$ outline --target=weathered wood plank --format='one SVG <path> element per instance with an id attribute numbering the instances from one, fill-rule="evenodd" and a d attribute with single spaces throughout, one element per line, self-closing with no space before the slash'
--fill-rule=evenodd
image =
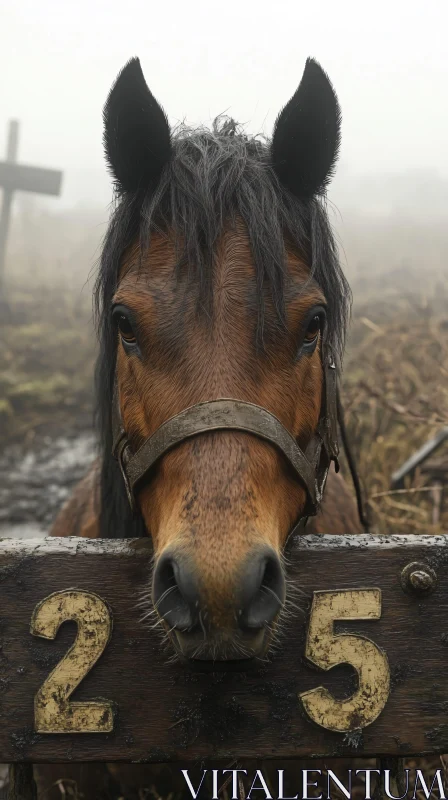
<path id="1" fill-rule="evenodd" d="M 141 623 L 137 602 L 149 585 L 152 553 L 149 539 L 129 541 L 68 539 L 0 540 L 0 758 L 4 761 L 181 761 L 185 763 L 202 758 L 297 757 L 448 752 L 448 679 L 448 537 L 362 537 L 303 536 L 295 540 L 289 553 L 289 579 L 302 591 L 297 602 L 305 613 L 295 612 L 281 630 L 281 645 L 269 661 L 253 672 L 218 672 L 206 674 L 169 662 L 171 650 L 161 644 L 160 633 Z M 329 731 L 308 719 L 299 695 L 323 685 L 333 698 L 347 698 L 358 689 L 354 669 L 342 664 L 325 673 L 305 659 L 306 638 L 313 591 L 368 589 L 366 597 L 381 605 L 381 617 L 335 622 L 334 632 L 365 636 L 386 653 L 390 670 L 390 695 L 375 722 L 361 729 L 355 720 L 350 732 Z M 77 702 L 97 700 L 105 704 L 104 728 L 109 724 L 109 703 L 114 713 L 112 733 L 37 733 L 34 716 L 34 697 L 75 640 L 76 627 L 73 622 L 64 623 L 53 641 L 29 633 L 34 608 L 49 595 L 70 589 L 97 594 L 112 611 L 113 629 L 108 645 L 71 699 Z M 418 590 L 426 581 L 417 575 L 414 588 L 402 589 L 401 573 L 410 562 L 418 562 L 433 570 L 437 580 L 433 591 Z M 381 594 L 368 591 L 379 587 Z"/>

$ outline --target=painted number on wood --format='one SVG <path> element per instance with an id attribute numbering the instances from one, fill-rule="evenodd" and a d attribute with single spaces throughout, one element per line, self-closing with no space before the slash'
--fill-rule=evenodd
<path id="1" fill-rule="evenodd" d="M 30 629 L 32 634 L 49 639 L 54 639 L 61 624 L 66 621 L 76 621 L 78 628 L 77 637 L 71 648 L 55 668 L 38 691 L 34 700 L 35 728 L 38 733 L 107 733 L 113 730 L 113 711 L 111 702 L 100 700 L 94 700 L 86 702 L 70 702 L 70 696 L 102 654 L 110 638 L 112 629 L 112 619 L 109 609 L 101 598 L 93 593 L 74 590 L 67 590 L 50 595 L 37 605 L 32 616 Z"/>
<path id="2" fill-rule="evenodd" d="M 358 620 L 379 619 L 381 615 L 381 589 L 374 588 L 331 591 L 318 591 L 314 592 L 306 646 L 306 658 L 326 672 L 338 664 L 348 663 L 354 667 L 358 675 L 359 687 L 349 699 L 341 700 L 335 699 L 326 688 L 321 686 L 299 695 L 307 714 L 315 723 L 331 731 L 347 732 L 366 727 L 378 717 L 387 702 L 390 690 L 390 673 L 387 656 L 375 643 L 363 636 L 348 634 L 334 634 L 334 620 Z"/>

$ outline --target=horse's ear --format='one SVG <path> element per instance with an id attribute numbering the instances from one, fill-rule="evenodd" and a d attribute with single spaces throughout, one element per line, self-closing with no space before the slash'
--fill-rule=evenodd
<path id="1" fill-rule="evenodd" d="M 309 199 L 315 195 L 324 193 L 334 171 L 339 151 L 341 115 L 338 100 L 328 77 L 316 61 L 308 57 L 300 85 L 291 99 L 279 114 L 275 126 L 271 148 L 271 154 L 274 168 L 281 183 L 297 196 L 303 199 Z"/>
<path id="2" fill-rule="evenodd" d="M 163 168 L 170 158 L 171 154 L 170 130 L 165 113 L 148 88 L 138 58 L 133 58 L 125 66 L 119 74 L 110 92 L 103 111 L 104 129 L 103 137 L 106 159 L 119 191 L 132 191 L 142 188 L 147 188 L 158 179 Z"/>

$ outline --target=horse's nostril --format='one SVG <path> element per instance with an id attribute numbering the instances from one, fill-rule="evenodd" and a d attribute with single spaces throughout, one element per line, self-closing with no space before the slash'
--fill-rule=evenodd
<path id="1" fill-rule="evenodd" d="M 160 558 L 155 568 L 153 580 L 153 603 L 158 613 L 171 628 L 176 628 L 182 631 L 191 630 L 197 624 L 197 614 L 198 602 L 193 586 L 193 582 L 188 570 L 182 569 L 176 560 L 168 554 L 164 554 Z"/>
<path id="2" fill-rule="evenodd" d="M 274 550 L 263 548 L 250 553 L 237 586 L 232 583 L 229 587 L 229 593 L 225 613 L 229 613 L 230 626 L 232 616 L 242 634 L 253 636 L 276 618 L 281 609 L 285 599 L 285 581 L 280 561 Z M 198 574 L 186 557 L 167 552 L 160 556 L 154 571 L 153 584 L 153 603 L 159 615 L 171 629 L 175 629 L 181 634 L 197 634 L 205 637 L 205 625 L 210 626 L 209 620 L 200 619 L 203 609 L 198 587 Z M 230 597 L 237 601 L 232 613 Z M 209 631 L 213 633 L 213 624 Z"/>
<path id="3" fill-rule="evenodd" d="M 241 606 L 239 610 L 238 621 L 241 629 L 260 629 L 274 620 L 280 611 L 285 601 L 285 581 L 280 561 L 274 551 L 268 550 L 251 557 L 249 566 L 244 577 L 244 585 Z"/>

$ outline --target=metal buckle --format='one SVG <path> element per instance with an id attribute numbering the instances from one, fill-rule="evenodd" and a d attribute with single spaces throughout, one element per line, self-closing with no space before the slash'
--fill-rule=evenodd
<path id="1" fill-rule="evenodd" d="M 131 509 L 132 513 L 135 513 L 136 509 L 134 496 L 130 484 L 125 467 L 125 461 L 129 456 L 127 452 L 128 445 L 126 435 L 124 431 L 122 431 L 120 436 L 114 446 L 114 450 L 113 454 L 117 460 L 124 482 L 127 496 Z"/>

